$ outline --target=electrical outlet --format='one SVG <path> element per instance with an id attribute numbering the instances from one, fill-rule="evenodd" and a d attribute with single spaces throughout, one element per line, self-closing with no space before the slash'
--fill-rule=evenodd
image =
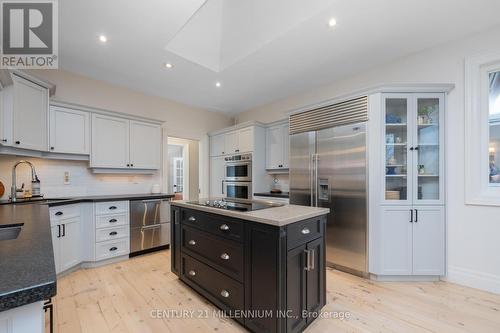
<path id="1" fill-rule="evenodd" d="M 65 171 L 64 174 L 64 183 L 65 185 L 69 185 L 70 183 L 70 176 L 68 171 Z"/>

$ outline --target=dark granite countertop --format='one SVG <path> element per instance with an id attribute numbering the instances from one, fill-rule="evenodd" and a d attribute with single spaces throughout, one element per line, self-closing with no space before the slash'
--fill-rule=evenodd
<path id="1" fill-rule="evenodd" d="M 12 224 L 25 223 L 16 239 L 0 240 L 0 312 L 27 304 L 48 299 L 56 294 L 56 276 L 48 208 L 46 205 L 13 204 L 0 206 L 0 230 Z"/>
<path id="2" fill-rule="evenodd" d="M 254 196 L 273 197 L 278 198 L 289 198 L 289 192 L 274 193 L 268 192 L 262 192 L 260 193 L 254 193 Z"/>
<path id="3" fill-rule="evenodd" d="M 45 203 L 51 206 L 57 206 L 77 203 L 84 202 L 97 202 L 114 201 L 131 200 L 152 199 L 156 199 L 173 198 L 175 194 L 168 194 L 164 193 L 154 194 L 149 193 L 145 194 L 131 194 L 109 195 L 82 196 L 76 197 L 54 198 L 43 198 L 23 199 L 19 199 L 15 204 L 38 203 Z M 0 201 L 0 205 L 11 204 L 13 203 L 7 200 L 2 200 L 4 201 Z"/>

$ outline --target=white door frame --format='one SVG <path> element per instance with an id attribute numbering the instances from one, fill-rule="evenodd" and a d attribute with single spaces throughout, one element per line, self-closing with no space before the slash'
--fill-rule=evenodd
<path id="1" fill-rule="evenodd" d="M 187 140 L 172 137 L 168 137 L 167 142 L 167 153 L 168 151 L 168 145 L 177 145 L 183 147 L 183 156 L 182 154 L 183 162 L 183 173 L 184 171 L 183 180 L 183 199 L 188 201 L 189 197 L 189 145 Z M 168 176 L 169 174 L 168 170 L 169 166 L 169 163 L 165 163 L 167 166 L 167 188 L 171 188 L 170 187 Z M 167 154 L 167 160 L 169 158 Z"/>

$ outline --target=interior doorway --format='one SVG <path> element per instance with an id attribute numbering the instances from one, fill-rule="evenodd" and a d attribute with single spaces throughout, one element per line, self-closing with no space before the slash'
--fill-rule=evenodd
<path id="1" fill-rule="evenodd" d="M 168 192 L 175 194 L 174 200 L 194 200 L 198 199 L 199 185 L 198 155 L 199 145 L 199 141 L 170 137 L 168 137 L 168 150 L 167 159 L 168 171 L 167 184 Z"/>

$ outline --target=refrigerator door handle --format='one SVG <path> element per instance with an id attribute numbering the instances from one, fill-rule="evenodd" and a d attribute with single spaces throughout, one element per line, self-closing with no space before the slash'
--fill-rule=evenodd
<path id="1" fill-rule="evenodd" d="M 310 206 L 314 206 L 314 162 L 314 154 L 311 154 L 309 160 L 309 171 L 310 191 Z"/>
<path id="2" fill-rule="evenodd" d="M 318 164 L 319 157 L 318 154 L 315 154 L 314 157 L 314 167 L 315 173 L 314 177 L 315 181 L 314 187 L 315 197 L 315 207 L 318 207 L 319 186 L 319 181 L 318 166 L 319 162 Z"/>

